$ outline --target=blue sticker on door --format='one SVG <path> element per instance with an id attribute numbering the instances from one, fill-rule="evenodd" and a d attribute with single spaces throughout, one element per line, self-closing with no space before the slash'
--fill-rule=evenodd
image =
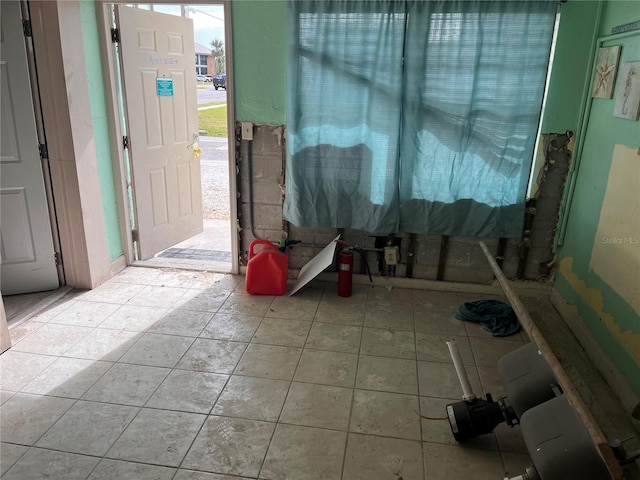
<path id="1" fill-rule="evenodd" d="M 172 78 L 156 78 L 157 94 L 159 96 L 174 96 L 173 80 Z"/>

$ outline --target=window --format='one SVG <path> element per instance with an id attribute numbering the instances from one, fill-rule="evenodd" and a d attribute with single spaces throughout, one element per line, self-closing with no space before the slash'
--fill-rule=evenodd
<path id="1" fill-rule="evenodd" d="M 525 195 L 541 105 L 556 10 L 556 4 L 550 1 L 452 2 L 394 1 L 372 0 L 342 2 L 301 0 L 289 2 L 289 57 L 287 122 L 288 130 L 287 191 L 284 213 L 286 219 L 299 226 L 356 228 L 373 233 L 407 232 L 429 234 L 517 237 L 521 235 Z"/>
<path id="2" fill-rule="evenodd" d="M 196 73 L 199 74 L 207 74 L 207 55 L 197 54 L 196 55 Z"/>

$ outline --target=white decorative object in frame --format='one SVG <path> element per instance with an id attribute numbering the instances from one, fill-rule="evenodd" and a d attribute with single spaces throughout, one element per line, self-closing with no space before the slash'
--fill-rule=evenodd
<path id="1" fill-rule="evenodd" d="M 616 100 L 614 110 L 614 116 L 617 117 L 632 120 L 637 120 L 640 110 L 640 61 L 635 62 L 629 62 L 623 63 L 620 69 L 616 90 Z"/>
<path id="2" fill-rule="evenodd" d="M 592 97 L 610 99 L 612 98 L 613 88 L 619 59 L 621 50 L 621 46 L 614 46 L 612 47 L 604 47 L 599 49 L 594 75 Z"/>

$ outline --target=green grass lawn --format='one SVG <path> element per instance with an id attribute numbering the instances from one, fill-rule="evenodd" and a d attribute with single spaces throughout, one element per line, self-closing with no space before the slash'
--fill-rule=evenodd
<path id="1" fill-rule="evenodd" d="M 227 106 L 223 107 L 198 111 L 199 123 L 199 129 L 205 131 L 204 136 L 227 137 Z M 206 105 L 216 105 L 214 103 Z M 199 107 L 206 106 L 204 105 L 199 105 Z"/>

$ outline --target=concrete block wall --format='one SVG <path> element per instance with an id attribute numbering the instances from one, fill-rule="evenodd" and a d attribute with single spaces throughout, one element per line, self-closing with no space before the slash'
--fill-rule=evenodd
<path id="1" fill-rule="evenodd" d="M 240 231 L 240 249 L 243 255 L 242 264 L 246 264 L 246 257 L 251 241 L 257 238 L 278 241 L 283 235 L 282 207 L 284 182 L 284 141 L 282 133 L 285 127 L 261 125 L 254 127 L 253 138 L 252 142 L 241 140 L 239 125 L 236 129 L 236 149 L 239 221 Z M 252 157 L 251 167 L 253 182 L 249 184 L 249 149 Z M 253 213 L 251 209 L 251 196 L 253 196 Z"/>
<path id="2" fill-rule="evenodd" d="M 526 278 L 535 279 L 545 278 L 550 274 L 550 265 L 554 257 L 552 249 L 563 191 L 572 156 L 572 132 L 566 132 L 562 134 L 543 134 L 542 138 L 545 163 L 538 181 L 540 186 L 535 201 L 535 212 L 530 237 L 530 247 L 526 264 Z"/>
<path id="3" fill-rule="evenodd" d="M 291 270 L 298 270 L 317 254 L 341 232 L 341 238 L 351 245 L 362 249 L 373 275 L 379 275 L 377 254 L 374 250 L 376 238 L 369 233 L 350 229 L 320 228 L 301 228 L 283 221 L 282 212 L 284 185 L 285 146 L 282 126 L 256 125 L 251 146 L 253 201 L 253 229 L 251 218 L 249 180 L 249 142 L 240 138 L 240 131 L 237 127 L 236 156 L 238 162 L 239 218 L 242 257 L 241 264 L 246 264 L 249 245 L 256 237 L 276 242 L 285 237 L 303 242 L 290 250 L 289 266 Z M 557 141 L 558 135 L 545 135 L 545 148 L 548 152 L 539 194 L 535 200 L 536 206 L 528 242 L 529 247 L 524 270 L 524 280 L 545 280 L 549 272 L 541 273 L 540 264 L 546 265 L 553 259 L 552 244 L 563 185 L 571 156 L 563 140 Z M 442 275 L 443 281 L 470 283 L 492 283 L 494 276 L 478 243 L 479 239 L 484 241 L 491 252 L 498 255 L 499 239 L 480 239 L 471 237 L 449 237 Z M 412 278 L 436 280 L 439 267 L 442 237 L 438 235 L 416 235 Z M 507 239 L 505 243 L 502 268 L 508 278 L 516 278 L 522 250 L 522 239 Z M 406 277 L 410 240 L 409 233 L 397 232 L 395 237 L 400 239 L 400 263 L 396 268 L 396 277 Z M 359 254 L 354 255 L 354 273 L 366 273 L 366 268 Z"/>

